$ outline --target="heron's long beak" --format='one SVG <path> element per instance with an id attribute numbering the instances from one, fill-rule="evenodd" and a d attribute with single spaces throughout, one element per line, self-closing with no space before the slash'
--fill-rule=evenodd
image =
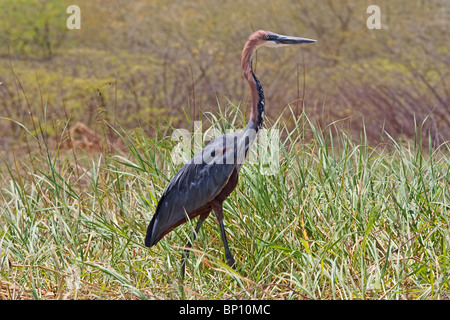
<path id="1" fill-rule="evenodd" d="M 280 44 L 290 45 L 292 44 L 311 43 L 316 42 L 316 40 L 307 38 L 296 37 L 280 35 L 276 35 L 278 36 L 273 40 L 277 43 Z"/>

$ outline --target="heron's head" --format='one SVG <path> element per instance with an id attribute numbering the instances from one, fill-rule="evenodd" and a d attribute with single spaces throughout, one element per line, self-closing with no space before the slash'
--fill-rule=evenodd
<path id="1" fill-rule="evenodd" d="M 243 50 L 242 54 L 241 63 L 244 75 L 251 82 L 253 78 L 251 67 L 251 62 L 253 54 L 258 47 L 273 47 L 273 48 L 291 45 L 316 42 L 316 40 L 306 38 L 296 37 L 281 35 L 268 31 L 260 30 L 251 34 L 246 43 Z"/>
<path id="2" fill-rule="evenodd" d="M 250 35 L 248 41 L 250 45 L 253 45 L 255 49 L 263 46 L 268 47 L 279 47 L 291 45 L 316 42 L 316 40 L 305 38 L 289 36 L 282 35 L 272 32 L 263 30 L 259 30 Z"/>

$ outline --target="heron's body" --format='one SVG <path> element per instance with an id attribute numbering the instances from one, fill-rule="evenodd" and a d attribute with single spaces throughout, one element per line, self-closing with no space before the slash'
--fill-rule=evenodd
<path id="1" fill-rule="evenodd" d="M 230 266 L 234 268 L 234 259 L 229 250 L 224 229 L 222 204 L 235 188 L 238 182 L 239 171 L 246 158 L 259 130 L 263 126 L 265 100 L 263 90 L 252 69 L 252 55 L 259 46 L 282 46 L 292 44 L 314 42 L 310 39 L 281 36 L 271 32 L 260 30 L 250 36 L 244 47 L 241 62 L 244 76 L 249 83 L 252 100 L 252 108 L 249 122 L 243 131 L 236 132 L 223 135 L 213 140 L 187 163 L 182 168 L 172 179 L 162 194 L 153 217 L 148 227 L 145 239 L 145 245 L 149 247 L 154 246 L 162 237 L 187 220 L 200 216 L 193 237 L 194 239 L 203 222 L 213 210 L 218 218 L 227 261 Z M 184 260 L 183 258 L 183 274 L 184 272 Z M 191 247 L 191 241 L 187 247 Z M 184 257 L 188 255 L 187 250 Z"/>
<path id="2" fill-rule="evenodd" d="M 164 191 L 157 206 L 155 215 L 149 225 L 145 244 L 152 247 L 165 235 L 181 224 L 185 222 L 188 216 L 190 220 L 200 215 L 206 218 L 213 208 L 211 202 L 217 202 L 222 203 L 236 187 L 240 168 L 242 164 L 238 156 L 241 152 L 238 148 L 241 144 L 245 149 L 245 137 L 256 136 L 253 134 L 246 134 L 246 130 L 224 135 L 213 140 L 187 163 L 181 169 L 172 179 Z M 248 138 L 247 151 L 252 141 Z M 195 201 L 191 198 L 195 195 Z"/>

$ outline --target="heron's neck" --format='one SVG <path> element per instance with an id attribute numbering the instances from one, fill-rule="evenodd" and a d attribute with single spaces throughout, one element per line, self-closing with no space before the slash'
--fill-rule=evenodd
<path id="1" fill-rule="evenodd" d="M 264 107 L 265 103 L 264 94 L 262 87 L 258 79 L 255 75 L 252 69 L 252 56 L 255 49 L 246 47 L 243 52 L 242 57 L 242 67 L 244 75 L 248 81 L 251 92 L 252 103 L 252 107 L 250 116 L 250 120 L 246 128 L 253 129 L 257 131 L 262 127 L 264 118 Z"/>

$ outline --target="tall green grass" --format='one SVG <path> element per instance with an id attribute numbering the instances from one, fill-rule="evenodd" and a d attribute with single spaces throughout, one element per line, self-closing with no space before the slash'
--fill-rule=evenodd
<path id="1" fill-rule="evenodd" d="M 143 238 L 162 191 L 181 165 L 173 165 L 170 153 L 175 143 L 161 132 L 154 138 L 114 128 L 126 146 L 125 153 L 117 150 L 91 158 L 77 150 L 66 151 L 48 148 L 41 123 L 34 132 L 24 129 L 30 141 L 40 141 L 28 157 L 13 157 L 13 162 L 4 158 L 1 169 L 0 224 L 0 299 L 196 299 L 448 299 L 450 292 L 449 235 L 450 189 L 449 144 L 444 144 L 435 150 L 422 150 L 420 141 L 401 144 L 385 135 L 386 142 L 374 148 L 368 145 L 363 131 L 359 142 L 351 141 L 344 132 L 333 126 L 320 130 L 303 114 L 289 131 L 281 124 L 282 117 L 270 126 L 281 131 L 280 163 L 274 175 L 263 175 L 264 167 L 257 163 L 246 163 L 241 170 L 239 185 L 224 204 L 225 221 L 229 242 L 237 264 L 236 272 L 226 265 L 218 226 L 212 214 L 204 223 L 190 255 L 184 282 L 179 278 L 181 251 L 197 221 L 191 221 L 178 228 L 151 250 L 143 246 Z M 240 129 L 238 107 L 209 119 L 218 128 Z"/>

